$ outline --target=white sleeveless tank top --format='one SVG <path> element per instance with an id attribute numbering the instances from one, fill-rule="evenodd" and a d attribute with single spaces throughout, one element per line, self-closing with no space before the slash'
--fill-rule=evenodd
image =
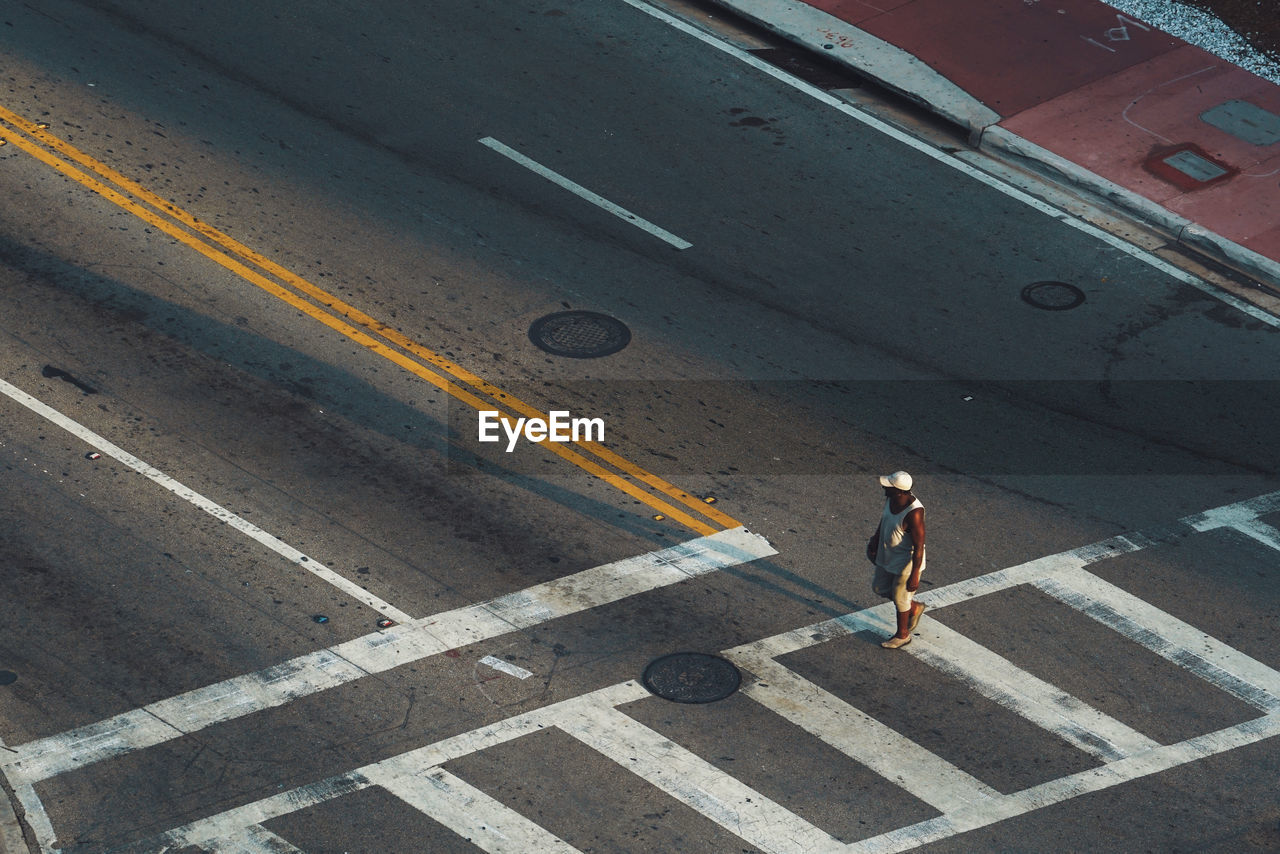
<path id="1" fill-rule="evenodd" d="M 911 565 L 914 548 L 913 542 L 906 532 L 904 522 L 907 515 L 915 509 L 924 507 L 918 498 L 898 513 L 891 512 L 890 500 L 886 499 L 879 530 L 879 543 L 874 564 L 892 574 L 900 574 Z"/>

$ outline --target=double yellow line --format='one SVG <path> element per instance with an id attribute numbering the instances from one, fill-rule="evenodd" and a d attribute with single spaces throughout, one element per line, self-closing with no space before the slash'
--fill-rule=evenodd
<path id="1" fill-rule="evenodd" d="M 0 106 L 0 137 L 73 180 L 191 248 L 250 283 L 478 410 L 497 410 L 505 415 L 546 418 L 545 413 L 500 389 L 226 235 L 55 136 L 42 124 L 34 123 Z M 575 443 L 543 442 L 545 448 L 654 509 L 658 513 L 703 535 L 741 524 L 700 499 L 635 465 L 596 442 L 581 441 Z"/>

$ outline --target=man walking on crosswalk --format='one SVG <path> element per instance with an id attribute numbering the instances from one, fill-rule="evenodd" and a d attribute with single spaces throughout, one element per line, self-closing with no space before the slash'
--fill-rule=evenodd
<path id="1" fill-rule="evenodd" d="M 897 633 L 882 643 L 885 648 L 896 649 L 908 644 L 925 608 L 924 603 L 913 602 L 925 564 L 925 526 L 923 505 L 911 492 L 913 481 L 912 476 L 903 470 L 879 478 L 886 500 L 880 524 L 867 545 L 867 556 L 874 564 L 873 590 L 878 595 L 894 601 L 896 612 Z"/>

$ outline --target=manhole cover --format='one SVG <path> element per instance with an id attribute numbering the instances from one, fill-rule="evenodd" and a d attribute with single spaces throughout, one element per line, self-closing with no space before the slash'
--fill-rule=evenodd
<path id="1" fill-rule="evenodd" d="M 738 669 L 728 660 L 714 655 L 691 652 L 682 652 L 665 655 L 652 661 L 645 669 L 641 681 L 650 692 L 665 699 L 681 703 L 711 703 L 726 698 L 738 689 L 741 679 Z"/>
<path id="2" fill-rule="evenodd" d="M 631 337 L 628 327 L 620 321 L 607 315 L 589 311 L 572 310 L 547 315 L 535 321 L 529 329 L 529 336 L 533 343 L 545 351 L 556 355 L 575 358 L 592 358 L 606 356 L 619 351 L 629 344 Z"/>
<path id="3" fill-rule="evenodd" d="M 9 685 L 17 680 L 17 674 L 11 671 L 4 670 L 0 670 L 0 685 Z"/>
<path id="4" fill-rule="evenodd" d="M 1052 281 L 1043 281 L 1026 286 L 1021 293 L 1022 299 L 1031 305 L 1041 309 L 1054 311 L 1072 309 L 1084 303 L 1086 298 L 1084 292 L 1079 288 L 1068 283 Z"/>

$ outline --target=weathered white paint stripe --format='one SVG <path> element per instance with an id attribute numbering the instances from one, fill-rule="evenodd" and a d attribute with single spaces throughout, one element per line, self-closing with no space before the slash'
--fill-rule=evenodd
<path id="1" fill-rule="evenodd" d="M 1239 748 L 1280 734 L 1280 715 L 1269 715 L 1228 728 L 1171 745 L 1158 747 L 1120 760 L 1050 781 L 982 804 L 978 804 L 935 818 L 848 845 L 844 850 L 852 854 L 891 854 L 906 851 L 1084 795 L 1099 791 L 1223 752 Z"/>
<path id="2" fill-rule="evenodd" d="M 339 685 L 368 674 L 328 650 L 321 650 L 258 672 L 237 677 L 160 701 L 106 720 L 22 745 L 0 759 L 0 765 L 11 778 L 34 783 L 80 767 L 175 739 L 213 724 L 288 702 L 292 699 Z"/>
<path id="3" fill-rule="evenodd" d="M 657 237 L 678 249 L 688 249 L 693 245 L 684 240 L 555 172 L 491 137 L 485 137 L 478 142 L 593 204 Z"/>
<path id="4" fill-rule="evenodd" d="M 0 379 L 0 391 L 25 407 L 87 443 L 91 447 L 136 471 L 175 495 L 256 541 L 362 603 L 400 622 L 410 621 L 412 617 L 296 549 L 117 446 L 98 434 L 7 382 Z"/>
<path id="5" fill-rule="evenodd" d="M 533 675 L 531 672 L 514 664 L 495 657 L 490 655 L 487 655 L 480 660 L 479 663 L 522 680 L 529 678 Z"/>
<path id="6" fill-rule="evenodd" d="M 881 751 L 886 757 L 901 753 L 903 760 L 867 765 L 890 780 L 901 780 L 904 773 L 941 780 L 941 788 L 922 797 L 948 814 L 837 849 L 858 852 L 903 851 L 1091 792 L 1280 734 L 1280 715 L 1275 714 L 1175 745 L 1137 752 L 1106 765 L 1004 797 L 771 660 L 776 656 L 870 627 L 879 632 L 890 629 L 889 604 L 753 642 L 724 653 L 763 679 L 744 688 L 744 692 L 863 763 Z M 368 785 L 365 773 L 413 773 L 558 724 L 583 703 L 592 708 L 610 708 L 651 696 L 639 683 L 631 680 L 395 756 L 355 771 L 204 819 L 127 850 L 151 854 L 233 833 L 237 829 L 314 805 Z M 1145 548 L 1155 542 L 1137 533 L 1090 545 L 925 594 L 933 604 L 962 600 L 1022 583 L 1088 576 L 1081 566 L 1112 556 Z M 1280 507 L 1280 492 L 1182 520 L 1191 526 L 1213 512 L 1225 513 L 1231 520 L 1207 525 L 1204 530 L 1250 519 Z M 1238 673 L 1242 663 L 1228 647 L 1230 667 Z M 1158 617 L 1172 618 L 1139 602 Z M 43 838 L 53 840 L 51 827 Z M 18 788 L 32 793 L 30 784 Z M 1263 667 L 1262 675 L 1275 672 Z"/>
<path id="7" fill-rule="evenodd" d="M 230 836 L 208 841 L 202 847 L 216 854 L 304 854 L 303 850 L 293 845 L 281 837 L 260 825 L 250 825 L 237 831 Z"/>
<path id="8" fill-rule="evenodd" d="M 603 706 L 615 706 L 653 696 L 635 680 L 630 680 L 562 701 L 418 748 L 360 769 L 360 773 L 371 773 L 376 766 L 411 774 L 423 768 L 434 767 L 462 757 L 553 726 L 567 714 L 571 705 L 581 703 Z"/>
<path id="9" fill-rule="evenodd" d="M 839 847 L 838 841 L 793 813 L 687 750 L 614 708 L 590 703 L 577 703 L 572 706 L 569 716 L 556 720 L 556 726 L 615 762 L 723 827 L 767 854 L 810 854 Z"/>
<path id="10" fill-rule="evenodd" d="M 416 774 L 391 773 L 383 768 L 369 774 L 370 779 L 407 803 L 456 833 L 472 845 L 491 854 L 528 854 L 534 852 L 553 854 L 577 854 L 578 850 L 561 839 L 490 796 L 441 768 L 431 768 Z"/>
<path id="11" fill-rule="evenodd" d="M 1084 570 L 1035 582 L 1039 589 L 1188 670 L 1218 688 L 1268 713 L 1280 712 L 1280 673 L 1190 625 Z"/>
<path id="12" fill-rule="evenodd" d="M 159 854 L 191 846 L 206 848 L 213 846 L 217 841 L 234 839 L 245 829 L 297 811 L 303 810 L 369 787 L 371 782 L 358 772 L 350 772 L 280 793 L 171 830 L 156 837 L 117 849 L 122 854 Z"/>
<path id="13" fill-rule="evenodd" d="M 1224 526 L 1234 526 L 1252 521 L 1261 516 L 1280 511 L 1280 490 L 1232 504 L 1219 507 L 1186 517 L 1182 521 L 1198 531 L 1205 531 Z"/>
<path id="14" fill-rule="evenodd" d="M 31 784 L 15 782 L 11 781 L 16 800 L 21 805 L 24 815 L 24 819 L 33 832 L 40 851 L 44 854 L 57 854 L 58 849 L 53 847 L 56 840 L 56 835 L 46 809 Z M 4 792 L 0 792 L 0 796 L 4 796 Z"/>
<path id="15" fill-rule="evenodd" d="M 1065 572 L 1074 571 L 1091 562 L 1138 549 L 1132 542 L 1118 537 L 1101 543 L 1049 556 L 921 593 L 917 598 L 931 608 L 938 609 Z M 775 658 L 829 641 L 834 638 L 873 627 L 890 633 L 894 630 L 888 602 L 867 609 L 833 618 L 746 644 L 724 653 L 731 656 L 740 653 L 750 657 Z"/>
<path id="16" fill-rule="evenodd" d="M 0 773 L 0 780 L 5 780 L 5 785 L 0 793 L 0 852 L 10 852 L 14 854 L 27 848 L 22 829 L 7 792 L 12 786 Z M 0 750 L 4 750 L 4 742 L 0 738 Z"/>
<path id="17" fill-rule="evenodd" d="M 994 789 L 772 659 L 752 658 L 738 649 L 724 654 L 758 677 L 757 681 L 744 683 L 743 693 L 942 812 L 949 812 L 996 795 Z"/>
<path id="18" fill-rule="evenodd" d="M 947 627 L 935 619 L 919 623 L 917 640 L 903 649 L 960 681 L 977 692 L 1061 738 L 1077 748 L 1106 761 L 1111 761 L 1158 746 L 1157 742 L 1016 666 L 1011 662 Z"/>
<path id="19" fill-rule="evenodd" d="M 572 704 L 585 703 L 612 706 L 632 702 L 651 695 L 635 680 L 627 681 L 488 725 L 376 762 L 355 770 L 265 798 L 188 824 L 124 849 L 120 854 L 156 854 L 185 846 L 204 846 L 217 839 L 231 837 L 241 829 L 326 802 L 372 785 L 369 774 L 383 780 L 389 775 L 406 776 L 554 726 Z"/>
<path id="20" fill-rule="evenodd" d="M 1231 527 L 1273 549 L 1280 550 L 1280 531 L 1272 526 L 1255 519 L 1250 521 L 1236 524 Z"/>
<path id="21" fill-rule="evenodd" d="M 764 538 L 737 528 L 586 570 L 509 595 L 396 626 L 292 659 L 276 666 L 197 689 L 100 722 L 21 745 L 0 753 L 0 767 L 15 781 L 37 782 L 73 769 L 168 741 L 215 724 L 253 713 L 434 655 L 695 577 L 702 574 L 776 553 Z"/>

